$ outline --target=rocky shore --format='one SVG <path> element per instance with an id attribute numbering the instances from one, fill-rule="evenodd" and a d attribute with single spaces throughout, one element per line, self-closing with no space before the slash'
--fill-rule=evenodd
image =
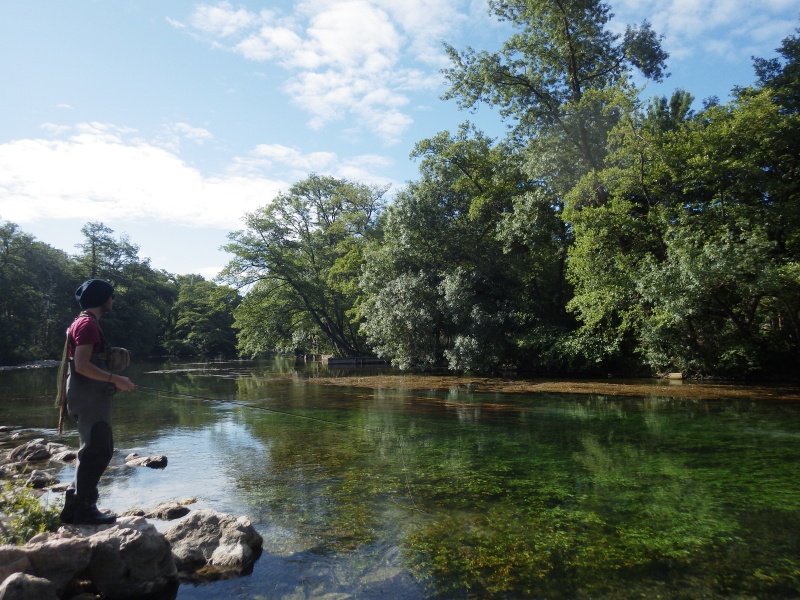
<path id="1" fill-rule="evenodd" d="M 35 535 L 24 546 L 0 545 L 0 600 L 19 600 L 35 598 L 39 600 L 140 599 L 167 600 L 175 597 L 182 581 L 197 584 L 249 574 L 261 554 L 263 539 L 246 517 L 229 515 L 206 509 L 192 511 L 188 506 L 193 502 L 176 500 L 145 509 L 135 508 L 125 512 L 111 525 L 63 525 L 56 530 Z M 0 425 L 0 476 L 6 483 L 6 494 L 23 487 L 36 494 L 63 491 L 64 486 L 49 472 L 62 463 L 76 460 L 77 451 L 62 444 L 48 441 L 35 432 Z M 126 457 L 126 465 L 165 469 L 168 461 L 166 456 L 143 457 L 133 454 Z M 162 534 L 147 519 L 179 520 Z M 7 531 L 14 516 L 0 512 L 0 525 Z"/>

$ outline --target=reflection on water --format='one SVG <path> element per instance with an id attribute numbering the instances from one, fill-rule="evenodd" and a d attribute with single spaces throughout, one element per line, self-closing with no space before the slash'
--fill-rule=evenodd
<path id="1" fill-rule="evenodd" d="M 640 598 L 797 597 L 800 591 L 800 487 L 795 471 L 800 457 L 800 408 L 792 404 L 544 394 L 475 394 L 466 389 L 408 390 L 327 387 L 314 383 L 317 366 L 298 368 L 292 360 L 257 363 L 155 363 L 132 366 L 131 378 L 142 388 L 115 398 L 114 423 L 116 457 L 102 484 L 101 504 L 116 511 L 193 498 L 193 507 L 247 515 L 265 538 L 265 550 L 250 577 L 202 586 L 181 586 L 178 598 L 412 598 L 435 597 Z M 55 430 L 57 415 L 52 405 L 56 371 L 0 372 L 0 423 Z M 125 455 L 168 455 L 170 465 L 162 471 L 124 466 Z M 78 443 L 74 427 L 65 434 L 67 443 Z M 56 474 L 64 480 L 71 478 L 71 467 Z M 153 522 L 162 530 L 172 524 Z"/>

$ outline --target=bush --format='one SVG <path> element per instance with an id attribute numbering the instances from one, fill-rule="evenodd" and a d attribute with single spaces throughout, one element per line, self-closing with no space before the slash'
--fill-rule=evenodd
<path id="1" fill-rule="evenodd" d="M 56 531 L 60 524 L 60 511 L 57 507 L 44 505 L 31 489 L 26 487 L 16 487 L 10 482 L 6 484 L 3 494 L 0 498 L 0 543 L 4 544 L 23 545 L 37 534 L 47 531 Z"/>

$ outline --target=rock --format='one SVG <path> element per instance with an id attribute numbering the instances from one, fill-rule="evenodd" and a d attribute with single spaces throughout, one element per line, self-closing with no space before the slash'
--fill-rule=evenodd
<path id="1" fill-rule="evenodd" d="M 43 438 L 37 438 L 13 449 L 8 455 L 8 459 L 12 461 L 38 461 L 50 459 L 51 454 Z"/>
<path id="2" fill-rule="evenodd" d="M 191 512 L 189 508 L 183 504 L 173 501 L 159 503 L 155 508 L 148 510 L 139 508 L 129 509 L 122 514 L 128 516 L 137 516 L 152 519 L 167 520 L 165 521 L 174 520 L 182 517 Z"/>
<path id="3" fill-rule="evenodd" d="M 260 556 L 264 540 L 246 517 L 236 517 L 224 514 L 208 509 L 201 509 L 191 514 L 185 519 L 165 532 L 165 536 L 172 546 L 172 551 L 176 565 L 184 578 L 208 580 L 233 577 L 250 572 L 255 562 Z"/>
<path id="4" fill-rule="evenodd" d="M 33 470 L 30 475 L 25 484 L 27 487 L 31 487 L 35 489 L 39 489 L 53 485 L 58 483 L 58 479 L 50 474 L 40 470 Z"/>
<path id="5" fill-rule="evenodd" d="M 60 596 L 74 578 L 89 566 L 92 553 L 91 543 L 84 537 L 74 537 L 69 534 L 58 532 L 54 534 L 39 534 L 26 545 L 22 547 L 26 552 L 32 568 L 27 573 L 49 580 L 55 587 Z"/>
<path id="6" fill-rule="evenodd" d="M 30 464 L 26 462 L 12 462 L 0 466 L 0 473 L 4 476 L 12 476 L 18 474 L 23 473 L 30 468 Z"/>
<path id="7" fill-rule="evenodd" d="M 65 451 L 54 453 L 51 458 L 51 460 L 55 460 L 60 462 L 67 463 L 72 462 L 77 459 L 77 452 L 73 450 L 65 450 Z"/>
<path id="8" fill-rule="evenodd" d="M 27 573 L 32 573 L 32 566 L 27 554 L 23 548 L 17 546 L 5 545 L 0 545 L 0 580 L 4 580 L 16 572 Z"/>
<path id="9" fill-rule="evenodd" d="M 159 504 L 153 509 L 144 515 L 148 518 L 153 518 L 163 520 L 172 520 L 180 518 L 188 514 L 190 510 L 188 507 L 176 502 L 164 502 Z"/>
<path id="10" fill-rule="evenodd" d="M 53 584 L 49 580 L 18 572 L 5 579 L 0 587 L 0 600 L 28 600 L 32 599 L 41 600 L 58 600 L 59 597 Z"/>
<path id="11" fill-rule="evenodd" d="M 125 461 L 127 466 L 136 467 L 143 466 L 153 468 L 162 469 L 166 467 L 168 461 L 167 457 L 162 455 L 150 457 L 142 457 L 135 453 L 132 453 L 126 457 Z"/>
<path id="12" fill-rule="evenodd" d="M 166 538 L 144 519 L 139 517 L 121 517 L 113 527 L 101 530 L 90 537 L 92 548 L 91 561 L 86 573 L 99 592 L 108 598 L 136 598 L 174 588 L 177 591 L 178 574 L 169 543 Z"/>
<path id="13" fill-rule="evenodd" d="M 143 518 L 122 517 L 112 526 L 65 526 L 55 533 L 38 534 L 25 546 L 0 546 L 0 577 L 4 580 L 15 572 L 49 580 L 58 598 L 82 580 L 90 580 L 92 588 L 105 598 L 114 599 L 142 598 L 151 594 L 174 598 L 178 585 L 178 576 L 169 541 Z M 40 598 L 35 595 L 29 598 Z"/>

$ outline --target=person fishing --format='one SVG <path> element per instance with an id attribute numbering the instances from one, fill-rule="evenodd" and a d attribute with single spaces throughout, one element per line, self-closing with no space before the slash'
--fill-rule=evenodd
<path id="1" fill-rule="evenodd" d="M 136 385 L 128 378 L 112 371 L 126 367 L 129 359 L 126 350 L 108 346 L 99 323 L 100 317 L 112 310 L 115 297 L 113 287 L 105 280 L 91 279 L 84 282 L 75 292 L 75 297 L 82 310 L 67 330 L 64 360 L 65 368 L 60 380 L 59 398 L 61 402 L 62 418 L 65 413 L 77 421 L 80 443 L 74 480 L 67 489 L 61 519 L 64 523 L 101 525 L 115 523 L 116 514 L 100 511 L 97 506 L 99 482 L 113 456 L 113 438 L 111 425 L 112 397 L 118 391 L 133 391 Z M 112 362 L 122 363 L 122 367 L 113 368 Z M 59 433 L 63 424 L 59 420 Z"/>

